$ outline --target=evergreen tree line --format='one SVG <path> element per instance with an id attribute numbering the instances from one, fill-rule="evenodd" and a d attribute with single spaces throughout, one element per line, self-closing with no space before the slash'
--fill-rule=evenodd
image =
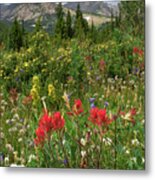
<path id="1" fill-rule="evenodd" d="M 56 10 L 56 22 L 53 36 L 58 40 L 76 38 L 82 41 L 88 38 L 94 43 L 106 41 L 109 37 L 110 38 L 113 32 L 116 28 L 120 30 L 121 31 L 126 31 L 124 32 L 131 31 L 132 35 L 136 35 L 141 32 L 142 35 L 144 27 L 143 21 L 144 22 L 144 0 L 137 2 L 127 2 L 123 1 L 119 3 L 119 15 L 115 17 L 114 16 L 112 9 L 111 12 L 111 21 L 103 25 L 98 28 L 94 25 L 93 20 L 91 26 L 89 26 L 87 20 L 85 19 L 84 18 L 82 13 L 80 9 L 80 5 L 78 3 L 75 16 L 71 17 L 71 13 L 70 13 L 69 9 L 66 16 L 64 12 L 63 8 L 61 3 L 58 4 L 55 10 Z M 7 45 L 8 49 L 11 49 L 19 51 L 21 47 L 28 47 L 27 36 L 28 38 L 28 33 L 25 31 L 24 26 L 24 21 L 20 22 L 19 22 L 16 17 L 10 29 L 7 41 Z M 44 29 L 43 28 L 41 24 L 41 18 L 38 18 L 38 19 L 35 25 L 34 33 L 35 33 Z"/>

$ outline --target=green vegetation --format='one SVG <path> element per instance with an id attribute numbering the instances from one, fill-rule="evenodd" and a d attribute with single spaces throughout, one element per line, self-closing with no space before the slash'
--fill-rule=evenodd
<path id="1" fill-rule="evenodd" d="M 55 26 L 55 33 L 51 35 L 43 29 L 41 23 L 42 17 L 39 18 L 33 32 L 27 32 L 24 28 L 24 24 L 15 19 L 10 29 L 4 25 L 0 26 L 0 63 L 0 118 L 1 122 L 0 131 L 0 166 L 52 167 L 65 168 L 87 168 L 110 169 L 130 169 L 143 170 L 145 167 L 145 140 L 144 94 L 145 90 L 144 83 L 145 70 L 144 55 L 144 1 L 136 1 L 134 2 L 120 2 L 120 12 L 118 17 L 111 16 L 111 21 L 99 27 L 95 26 L 93 20 L 90 26 L 84 18 L 79 5 L 78 5 L 75 17 L 72 17 L 69 11 L 65 17 L 61 3 L 57 5 L 56 12 L 57 19 Z"/>

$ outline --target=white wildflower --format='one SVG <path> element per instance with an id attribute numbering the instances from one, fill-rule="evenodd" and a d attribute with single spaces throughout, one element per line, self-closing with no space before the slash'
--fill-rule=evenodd
<path id="1" fill-rule="evenodd" d="M 28 163 L 32 162 L 31 161 L 36 159 L 36 156 L 33 154 L 31 154 L 28 159 Z"/>
<path id="2" fill-rule="evenodd" d="M 25 167 L 25 166 L 21 164 L 22 165 L 12 164 L 11 163 L 10 167 Z"/>
<path id="3" fill-rule="evenodd" d="M 6 149 L 10 152 L 13 152 L 14 150 L 14 149 L 11 144 L 7 144 L 5 145 Z"/>
<path id="4" fill-rule="evenodd" d="M 131 160 L 132 161 L 135 163 L 137 163 L 137 158 L 136 157 L 132 157 Z"/>
<path id="5" fill-rule="evenodd" d="M 6 167 L 7 166 L 9 165 L 9 157 L 5 157 L 4 162 Z"/>
<path id="6" fill-rule="evenodd" d="M 22 137 L 21 139 L 20 137 L 18 140 L 19 143 L 23 141 Z"/>
<path id="7" fill-rule="evenodd" d="M 86 144 L 86 140 L 83 138 L 81 138 L 80 142 L 84 147 Z"/>
<path id="8" fill-rule="evenodd" d="M 81 156 L 84 157 L 86 156 L 86 151 L 81 151 Z"/>
<path id="9" fill-rule="evenodd" d="M 139 139 L 134 139 L 132 140 L 131 141 L 132 145 L 138 146 L 140 143 L 138 140 Z"/>
<path id="10" fill-rule="evenodd" d="M 126 154 L 130 154 L 130 151 L 128 150 L 125 151 Z"/>
<path id="11" fill-rule="evenodd" d="M 145 159 L 143 157 L 142 159 L 142 163 L 145 163 Z"/>

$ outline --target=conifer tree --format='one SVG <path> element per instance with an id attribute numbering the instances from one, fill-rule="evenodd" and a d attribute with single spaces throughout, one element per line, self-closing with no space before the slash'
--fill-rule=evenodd
<path id="1" fill-rule="evenodd" d="M 90 37 L 93 43 L 94 42 L 96 41 L 96 28 L 95 28 L 93 20 L 92 21 L 90 31 Z"/>
<path id="2" fill-rule="evenodd" d="M 72 21 L 70 12 L 68 9 L 66 20 L 66 31 L 67 37 L 72 38 Z"/>
<path id="3" fill-rule="evenodd" d="M 113 10 L 111 8 L 111 31 L 115 30 L 114 29 L 114 19 Z"/>
<path id="4" fill-rule="evenodd" d="M 24 26 L 26 26 L 24 24 L 24 20 L 22 20 L 21 28 L 22 40 L 22 46 L 27 48 L 28 46 L 28 42 L 27 33 Z"/>
<path id="5" fill-rule="evenodd" d="M 65 35 L 65 23 L 63 15 L 64 17 L 63 7 L 62 9 L 62 5 L 63 4 L 59 3 L 55 10 L 56 10 L 57 22 L 56 20 L 55 33 L 56 37 L 59 37 L 61 40 Z"/>
<path id="6" fill-rule="evenodd" d="M 89 30 L 87 21 L 83 18 L 83 15 L 80 9 L 80 4 L 78 4 L 77 7 L 76 13 L 76 17 L 74 27 L 74 33 L 75 37 L 80 38 L 78 39 L 83 39 L 88 32 L 88 30 Z"/>
<path id="7" fill-rule="evenodd" d="M 10 30 L 9 37 L 9 49 L 11 49 L 19 51 L 20 49 L 23 45 L 22 29 L 21 26 L 17 20 L 17 18 L 15 18 L 15 19 L 12 26 Z"/>
<path id="8" fill-rule="evenodd" d="M 40 32 L 38 31 L 42 30 L 41 17 L 39 17 L 36 22 L 35 25 L 35 32 Z"/>

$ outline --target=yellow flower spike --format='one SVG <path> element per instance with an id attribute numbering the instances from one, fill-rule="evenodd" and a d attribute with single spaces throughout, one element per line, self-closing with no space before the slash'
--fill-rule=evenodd
<path id="1" fill-rule="evenodd" d="M 52 97 L 51 98 L 55 100 L 56 99 L 55 88 L 53 85 L 54 84 L 49 84 L 48 87 L 48 96 Z"/>
<path id="2" fill-rule="evenodd" d="M 25 62 L 24 65 L 24 67 L 28 67 L 29 66 L 28 62 Z"/>
<path id="3" fill-rule="evenodd" d="M 38 85 L 40 83 L 39 78 L 38 76 L 33 76 L 32 83 L 36 85 Z"/>

